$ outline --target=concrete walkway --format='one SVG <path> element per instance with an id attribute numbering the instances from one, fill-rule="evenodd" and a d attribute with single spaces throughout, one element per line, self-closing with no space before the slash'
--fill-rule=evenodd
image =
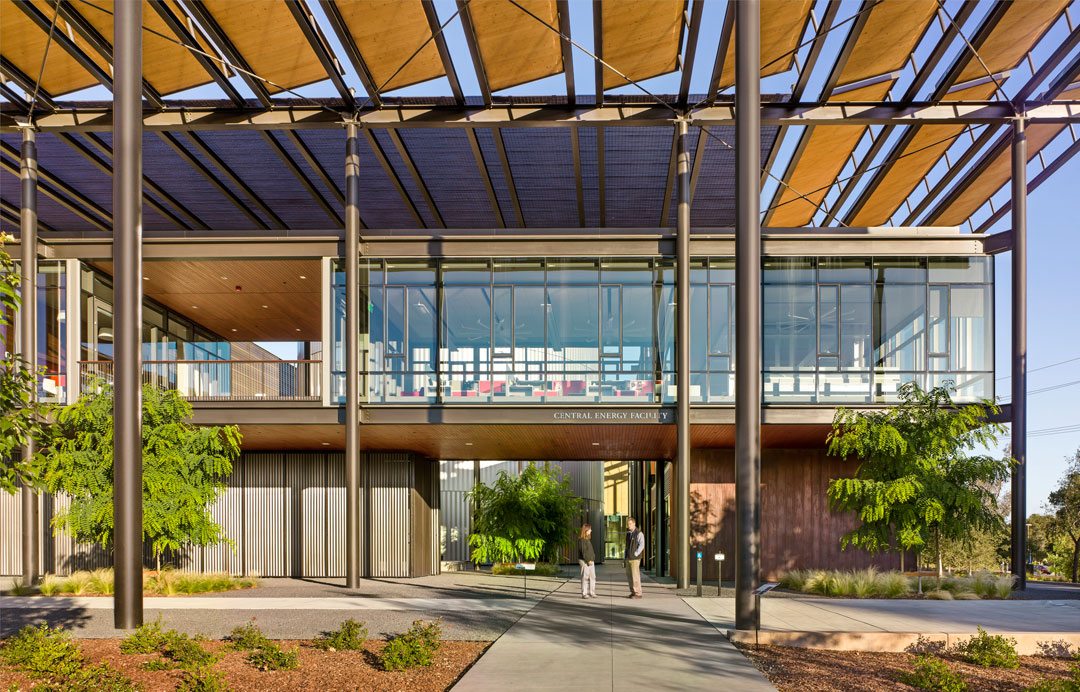
<path id="1" fill-rule="evenodd" d="M 569 582 L 545 598 L 499 638 L 453 689 L 457 692 L 571 689 L 596 690 L 730 690 L 749 691 L 773 689 L 763 676 L 718 631 L 674 593 L 673 588 L 650 582 L 643 584 L 644 600 L 629 600 L 621 566 L 607 565 L 598 567 L 598 599 L 582 600 L 576 579 Z"/>

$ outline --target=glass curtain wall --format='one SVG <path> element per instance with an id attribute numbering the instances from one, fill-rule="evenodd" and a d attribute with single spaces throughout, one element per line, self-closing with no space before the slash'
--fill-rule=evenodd
<path id="1" fill-rule="evenodd" d="M 67 273 L 64 261 L 40 260 L 38 264 L 37 291 L 37 365 L 42 371 L 38 381 L 38 400 L 46 402 L 66 402 L 68 362 L 67 326 L 69 310 L 67 304 Z M 18 313 L 7 316 L 9 325 L 0 325 L 0 347 L 4 354 L 17 353 L 19 349 L 18 330 Z M 16 262 L 16 268 L 20 267 L 22 263 Z"/>
<path id="2" fill-rule="evenodd" d="M 674 266 L 670 259 L 529 258 L 416 261 L 376 260 L 364 263 L 361 273 L 367 306 L 362 312 L 361 344 L 367 400 L 376 403 L 586 403 L 651 404 L 675 401 L 675 313 Z M 766 403 L 891 403 L 901 383 L 914 380 L 924 387 L 954 381 L 961 401 L 992 396 L 992 275 L 988 258 L 770 258 L 765 261 L 763 295 L 763 384 Z M 734 402 L 734 261 L 730 258 L 699 258 L 691 266 L 691 398 L 698 403 Z M 339 266 L 334 273 L 334 374 L 337 383 L 344 369 L 341 346 L 344 322 L 343 279 Z M 336 400 L 342 400 L 341 387 L 335 386 Z"/>

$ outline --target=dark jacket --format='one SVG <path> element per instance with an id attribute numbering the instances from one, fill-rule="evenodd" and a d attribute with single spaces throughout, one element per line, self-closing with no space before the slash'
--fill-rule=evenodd
<path id="1" fill-rule="evenodd" d="M 590 539 L 581 538 L 579 541 L 579 559 L 584 561 L 587 563 L 595 561 L 595 555 L 593 546 Z"/>

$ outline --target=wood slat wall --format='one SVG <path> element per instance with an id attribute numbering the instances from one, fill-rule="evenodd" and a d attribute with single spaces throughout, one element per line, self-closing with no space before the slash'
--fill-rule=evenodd
<path id="1" fill-rule="evenodd" d="M 336 5 L 363 58 L 376 86 L 389 91 L 440 77 L 446 74 L 435 42 L 430 40 L 432 35 L 421 0 L 337 0 Z M 421 51 L 410 61 L 409 59 L 417 50 Z"/>
<path id="2" fill-rule="evenodd" d="M 518 0 L 519 4 L 544 21 L 543 25 L 507 0 L 471 0 L 468 9 L 475 31 L 477 43 L 491 91 L 496 91 L 557 74 L 563 71 L 561 40 L 558 33 L 559 19 L 556 0 Z"/>

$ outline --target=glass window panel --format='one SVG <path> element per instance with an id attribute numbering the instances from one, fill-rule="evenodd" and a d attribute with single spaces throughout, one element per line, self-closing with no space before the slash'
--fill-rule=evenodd
<path id="1" fill-rule="evenodd" d="M 709 263 L 710 269 L 710 275 L 709 279 L 710 283 L 729 283 L 733 284 L 735 281 L 735 263 L 733 258 L 712 258 Z"/>
<path id="2" fill-rule="evenodd" d="M 385 340 L 385 353 L 387 357 L 404 355 L 405 351 L 406 319 L 406 293 L 404 287 L 394 287 L 385 288 L 386 298 L 385 305 L 386 317 Z"/>
<path id="3" fill-rule="evenodd" d="M 878 285 L 876 300 L 881 316 L 880 330 L 875 339 L 875 358 L 877 367 L 903 371 L 923 370 L 925 366 L 925 353 L 924 338 L 926 315 L 926 291 L 924 285 Z"/>
<path id="4" fill-rule="evenodd" d="M 561 259 L 557 260 L 548 260 L 547 280 L 549 285 L 576 284 L 587 284 L 594 285 L 599 283 L 599 272 L 598 261 L 594 259 Z"/>
<path id="5" fill-rule="evenodd" d="M 675 281 L 675 275 L 674 260 L 663 258 L 657 260 L 655 264 L 656 278 L 656 282 L 668 285 L 673 285 Z"/>
<path id="6" fill-rule="evenodd" d="M 675 306 L 675 295 L 674 286 L 665 285 L 660 288 L 660 299 L 656 314 L 657 318 L 656 329 L 658 347 L 660 351 L 662 368 L 665 372 L 672 372 L 675 368 L 675 351 L 674 338 L 676 329 Z"/>
<path id="7" fill-rule="evenodd" d="M 545 274 L 542 260 L 536 259 L 526 259 L 520 260 L 508 259 L 494 260 L 494 282 L 500 284 L 543 284 L 545 280 Z"/>
<path id="8" fill-rule="evenodd" d="M 928 260 L 929 281 L 933 283 L 983 283 L 989 281 L 990 257 L 936 257 Z"/>
<path id="9" fill-rule="evenodd" d="M 869 358 L 871 338 L 871 290 L 869 286 L 848 285 L 840 287 L 841 305 L 840 366 L 845 369 L 858 369 L 869 368 L 870 364 Z"/>
<path id="10" fill-rule="evenodd" d="M 873 264 L 876 281 L 890 283 L 926 283 L 926 258 L 875 258 Z"/>
<path id="11" fill-rule="evenodd" d="M 817 335 L 815 311 L 815 286 L 764 286 L 763 333 L 763 365 L 766 370 L 814 369 L 817 358 Z"/>
<path id="12" fill-rule="evenodd" d="M 839 287 L 834 285 L 821 285 L 818 290 L 819 303 L 818 308 L 818 354 L 837 356 L 839 353 L 840 319 L 839 310 Z"/>
<path id="13" fill-rule="evenodd" d="M 545 322 L 551 307 L 543 287 L 514 287 L 514 359 L 518 362 L 543 362 L 545 343 Z"/>
<path id="14" fill-rule="evenodd" d="M 494 357 L 500 359 L 513 358 L 513 329 L 514 325 L 513 306 L 513 287 L 507 286 L 496 286 L 493 290 L 493 323 L 492 321 Z"/>
<path id="15" fill-rule="evenodd" d="M 699 283 L 703 284 L 708 283 L 709 279 L 708 266 L 708 261 L 703 258 L 691 259 L 689 269 L 690 279 L 691 283 Z"/>
<path id="16" fill-rule="evenodd" d="M 489 260 L 480 260 L 454 261 L 444 261 L 441 266 L 443 283 L 448 285 L 453 284 L 487 284 L 491 282 L 491 272 Z"/>
<path id="17" fill-rule="evenodd" d="M 386 274 L 386 283 L 392 285 L 408 284 L 413 285 L 435 285 L 435 268 L 432 264 L 421 262 L 407 262 L 393 261 L 387 263 Z"/>
<path id="18" fill-rule="evenodd" d="M 600 286 L 600 327 L 602 356 L 620 356 L 622 349 L 622 298 L 620 286 Z"/>
<path id="19" fill-rule="evenodd" d="M 371 285 L 383 285 L 386 283 L 385 278 L 385 263 L 381 260 L 371 260 L 368 264 L 369 279 L 368 282 Z M 344 279 L 343 262 L 339 262 L 341 274 L 341 285 L 344 285 Z"/>
<path id="20" fill-rule="evenodd" d="M 732 359 L 728 356 L 709 356 L 709 370 L 713 372 L 728 372 L 732 371 Z"/>
<path id="21" fill-rule="evenodd" d="M 951 325 L 950 323 L 952 368 L 959 371 L 993 371 L 992 349 L 993 341 L 991 314 L 991 287 L 987 286 L 972 287 L 964 286 L 953 286 L 950 291 Z"/>
<path id="22" fill-rule="evenodd" d="M 933 285 L 929 287 L 928 322 L 928 349 L 930 354 L 948 354 L 948 342 L 949 290 L 947 286 Z"/>
<path id="23" fill-rule="evenodd" d="M 414 370 L 433 370 L 435 363 L 436 329 L 435 309 L 435 289 L 431 287 L 408 287 L 408 351 L 409 367 Z"/>
<path id="24" fill-rule="evenodd" d="M 765 284 L 792 283 L 815 283 L 815 269 L 815 258 L 789 257 L 772 257 L 764 259 L 763 266 L 763 280 Z"/>
<path id="25" fill-rule="evenodd" d="M 369 351 L 369 369 L 376 371 L 384 369 L 383 358 L 386 353 L 386 314 L 384 300 L 386 289 L 379 287 L 371 287 L 369 291 L 368 317 L 370 346 Z M 340 299 L 341 321 L 340 328 L 342 335 L 344 332 L 344 294 Z M 344 359 L 343 354 L 340 358 L 340 369 L 344 371 Z M 344 348 L 343 343 L 339 340 L 342 349 Z M 401 289 L 389 289 L 394 292 Z"/>
<path id="26" fill-rule="evenodd" d="M 596 286 L 549 286 L 548 291 L 550 305 L 547 324 L 547 343 L 549 361 L 578 364 L 594 370 L 598 359 L 598 291 Z"/>
<path id="27" fill-rule="evenodd" d="M 733 314 L 731 298 L 733 291 L 732 287 L 727 285 L 711 285 L 709 289 L 709 352 L 713 354 L 730 354 L 731 348 L 732 318 Z"/>
<path id="28" fill-rule="evenodd" d="M 690 289 L 690 367 L 692 371 L 703 371 L 707 369 L 708 322 L 707 301 L 709 286 L 691 284 Z"/>
<path id="29" fill-rule="evenodd" d="M 871 258 L 828 257 L 818 258 L 818 282 L 823 283 L 871 283 Z"/>
<path id="30" fill-rule="evenodd" d="M 654 278 L 651 260 L 643 259 L 629 259 L 627 260 L 606 260 L 601 262 L 601 283 L 636 284 L 651 284 Z"/>
<path id="31" fill-rule="evenodd" d="M 446 286 L 444 290 L 444 342 L 442 346 L 444 362 L 460 370 L 485 371 L 490 368 L 491 314 L 490 289 L 485 286 Z M 506 345 L 509 352 L 509 334 L 506 335 Z"/>

